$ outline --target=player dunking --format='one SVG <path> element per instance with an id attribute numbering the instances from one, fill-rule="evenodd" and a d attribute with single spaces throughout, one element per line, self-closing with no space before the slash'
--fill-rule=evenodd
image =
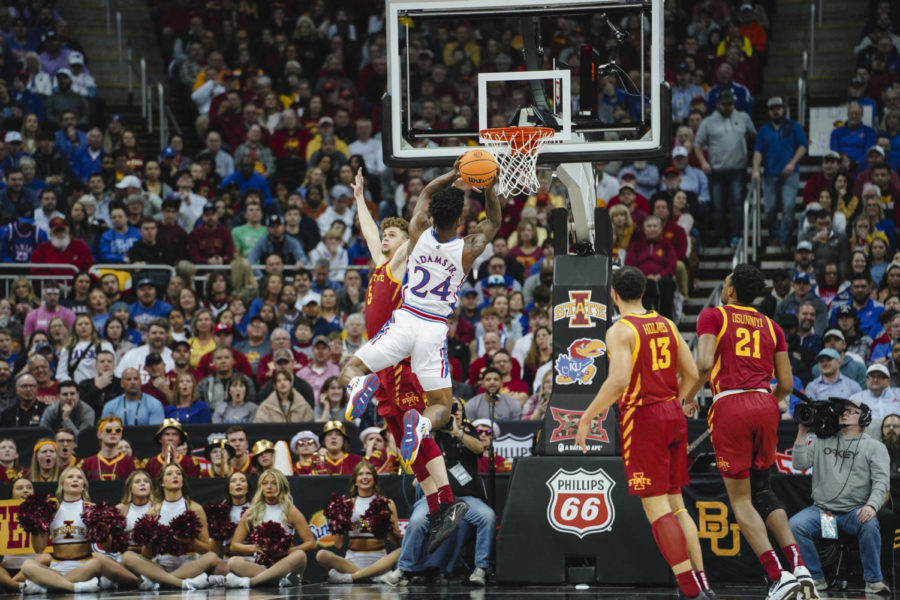
<path id="1" fill-rule="evenodd" d="M 365 203 L 364 180 L 360 169 L 352 186 L 357 206 L 361 230 L 376 267 L 369 278 L 365 302 L 366 329 L 368 338 L 372 340 L 390 319 L 394 310 L 401 306 L 401 289 L 410 247 L 408 225 L 404 219 L 393 217 L 384 219 L 381 224 L 381 234 Z M 406 358 L 399 364 L 377 373 L 379 385 L 375 394 L 378 413 L 382 416 L 398 447 L 403 443 L 403 414 L 407 409 L 425 410 L 425 393 L 411 368 L 410 359 Z M 411 467 L 426 497 L 431 514 L 437 514 L 441 503 L 449 504 L 454 501 L 449 485 L 448 476 L 442 460 L 434 460 L 442 454 L 433 439 L 428 437 L 423 439 L 418 453 Z M 349 403 L 346 416 L 348 421 L 360 417 L 365 407 L 362 403 Z"/>
<path id="2" fill-rule="evenodd" d="M 607 331 L 606 342 L 610 363 L 608 376 L 594 399 L 579 420 L 576 441 L 586 453 L 586 439 L 595 416 L 619 401 L 623 459 L 630 494 L 639 496 L 659 550 L 675 574 L 680 589 L 687 598 L 715 598 L 711 591 L 709 596 L 696 526 L 685 508 L 680 488 L 689 484 L 687 464 L 687 425 L 680 401 L 700 378 L 690 352 L 673 323 L 655 312 L 643 309 L 642 301 L 647 279 L 637 268 L 625 267 L 614 272 L 611 279 L 611 297 L 622 318 Z"/>
<path id="3" fill-rule="evenodd" d="M 706 308 L 700 315 L 697 322 L 699 371 L 702 378 L 708 377 L 714 397 L 708 416 L 709 428 L 719 470 L 722 474 L 731 505 L 743 535 L 759 559 L 772 583 L 767 596 L 768 600 L 793 599 L 801 590 L 806 598 L 819 598 L 814 583 L 803 562 L 782 503 L 769 488 L 769 469 L 775 460 L 779 419 L 778 402 L 791 392 L 793 379 L 784 334 L 777 324 L 751 307 L 752 302 L 765 289 L 765 279 L 757 267 L 740 263 L 726 279 L 721 296 L 724 306 Z M 783 570 L 769 540 L 767 525 L 790 561 L 793 573 Z M 696 409 L 695 394 L 703 385 L 700 379 L 691 391 L 685 409 L 689 415 Z M 773 372 L 777 382 L 773 393 L 770 384 Z"/>
<path id="4" fill-rule="evenodd" d="M 421 194 L 409 227 L 409 254 L 401 292 L 402 302 L 379 332 L 351 358 L 341 374 L 341 383 L 349 386 L 349 416 L 362 414 L 379 386 L 378 376 L 368 374 L 393 367 L 410 357 L 412 368 L 426 393 L 428 404 L 423 413 L 413 407 L 403 412 L 403 430 L 400 452 L 405 462 L 414 464 L 420 451 L 425 452 L 429 472 L 439 489 L 447 480 L 441 453 L 432 450 L 429 442 L 423 443 L 432 429 L 442 427 L 449 421 L 452 392 L 447 354 L 447 318 L 452 314 L 460 286 L 475 259 L 480 255 L 499 229 L 501 218 L 499 202 L 492 188 L 486 189 L 486 219 L 479 223 L 474 233 L 460 239 L 457 233 L 461 224 L 464 196 L 456 162 L 452 170 L 429 183 Z M 430 550 L 434 550 L 454 529 L 467 509 L 464 502 L 454 502 L 448 486 L 439 501 L 439 509 L 431 514 Z"/>

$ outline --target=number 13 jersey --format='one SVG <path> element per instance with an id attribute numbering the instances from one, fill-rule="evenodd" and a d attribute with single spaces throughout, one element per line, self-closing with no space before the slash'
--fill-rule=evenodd
<path id="1" fill-rule="evenodd" d="M 771 390 L 770 384 L 774 371 L 774 353 L 786 351 L 786 343 L 782 329 L 768 317 L 750 307 L 731 304 L 725 306 L 711 307 L 703 310 L 698 318 L 697 327 L 698 336 L 709 334 L 716 336 L 715 357 L 709 380 L 713 395 L 732 390 Z"/>
<path id="2" fill-rule="evenodd" d="M 677 399 L 679 390 L 677 371 L 678 334 L 673 322 L 653 311 L 643 314 L 626 314 L 617 322 L 633 330 L 635 337 L 635 346 L 632 352 L 632 370 L 629 384 L 619 400 L 620 408 L 623 410 L 637 406 L 643 406 Z"/>
<path id="3" fill-rule="evenodd" d="M 460 286 L 466 275 L 462 266 L 464 239 L 457 237 L 443 244 L 438 240 L 434 228 L 430 228 L 420 236 L 408 258 L 402 291 L 403 300 L 401 309 L 410 312 L 421 319 L 446 323 L 447 318 L 452 315 Z"/>

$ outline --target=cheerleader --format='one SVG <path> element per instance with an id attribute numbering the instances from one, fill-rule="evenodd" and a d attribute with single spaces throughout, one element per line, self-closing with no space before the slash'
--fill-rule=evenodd
<path id="1" fill-rule="evenodd" d="M 132 550 L 125 552 L 122 557 L 123 564 L 133 572 L 141 576 L 141 589 L 153 589 L 153 583 L 173 588 L 189 590 L 206 589 L 210 584 L 207 574 L 215 569 L 220 561 L 210 548 L 205 512 L 199 504 L 191 500 L 182 467 L 176 463 L 170 463 L 162 469 L 157 483 L 158 489 L 156 499 L 147 514 L 158 516 L 160 525 L 169 525 L 174 519 L 187 511 L 192 511 L 200 521 L 202 527 L 196 539 L 177 539 L 187 545 L 188 551 L 182 555 L 162 554 L 151 557 L 151 548 L 144 546 L 142 555 Z"/>
<path id="2" fill-rule="evenodd" d="M 396 506 L 392 500 L 387 499 L 391 515 L 390 529 L 386 537 L 398 547 L 388 555 L 385 550 L 385 540 L 376 538 L 365 521 L 364 515 L 374 499 L 381 496 L 378 484 L 378 474 L 371 464 L 364 461 L 355 466 L 351 479 L 349 498 L 353 503 L 351 522 L 353 528 L 347 534 L 333 533 L 334 548 L 341 549 L 348 540 L 348 550 L 343 558 L 329 550 L 323 549 L 318 551 L 316 558 L 322 567 L 329 570 L 329 583 L 351 583 L 364 580 L 390 571 L 398 561 L 400 553 L 401 538 L 398 527 Z"/>
<path id="3" fill-rule="evenodd" d="M 112 589 L 119 583 L 126 584 L 133 583 L 133 578 L 123 576 L 124 572 L 121 566 L 109 558 L 92 556 L 91 544 L 87 536 L 87 529 L 82 516 L 83 511 L 90 503 L 87 488 L 87 479 L 79 467 L 68 467 L 60 475 L 56 495 L 59 505 L 46 533 L 32 533 L 31 538 L 33 548 L 37 554 L 42 554 L 52 539 L 53 550 L 49 567 L 37 560 L 28 560 L 21 567 L 26 580 L 20 588 L 23 595 L 44 593 L 48 590 L 81 593 L 96 593 L 101 589 Z"/>
<path id="4" fill-rule="evenodd" d="M 135 470 L 126 478 L 122 500 L 116 507 L 119 512 L 126 520 L 126 533 L 129 543 L 128 551 L 140 552 L 142 548 L 134 543 L 132 536 L 135 523 L 150 510 L 152 505 L 152 481 L 150 475 L 144 470 Z"/>
<path id="5" fill-rule="evenodd" d="M 249 497 L 251 493 L 248 479 L 244 473 L 238 471 L 231 474 L 228 478 L 226 488 L 226 502 L 229 506 L 229 521 L 236 527 L 245 511 L 249 508 L 250 504 Z M 212 550 L 219 556 L 229 557 L 231 553 L 230 545 L 232 541 L 232 537 L 223 542 L 218 540 L 212 540 Z"/>
<path id="6" fill-rule="evenodd" d="M 25 578 L 21 571 L 22 565 L 25 561 L 35 559 L 46 565 L 50 565 L 50 557 L 46 554 L 38 555 L 32 554 L 7 555 L 0 565 L 0 585 L 10 591 L 19 592 L 21 583 L 25 582 Z M 23 500 L 34 492 L 33 484 L 28 478 L 20 476 L 12 481 L 9 500 Z"/>
<path id="7" fill-rule="evenodd" d="M 299 584 L 307 563 L 306 552 L 316 548 L 316 542 L 305 517 L 295 506 L 286 477 L 279 470 L 271 469 L 262 473 L 258 482 L 258 488 L 247 510 L 240 519 L 231 542 L 231 551 L 236 555 L 259 557 L 265 555 L 278 560 L 268 567 L 250 561 L 240 556 L 234 556 L 227 561 L 230 572 L 225 579 L 228 588 L 248 588 L 278 582 L 279 587 L 291 587 Z M 267 520 L 279 523 L 290 535 L 298 534 L 302 542 L 299 546 L 292 546 L 283 554 L 273 555 L 272 551 L 248 540 L 251 531 Z"/>

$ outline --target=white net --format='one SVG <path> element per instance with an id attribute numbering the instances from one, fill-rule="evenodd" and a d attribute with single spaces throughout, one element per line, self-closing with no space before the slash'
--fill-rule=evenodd
<path id="1" fill-rule="evenodd" d="M 480 132 L 484 144 L 491 152 L 500 166 L 496 183 L 498 194 L 505 195 L 534 194 L 539 188 L 536 171 L 536 161 L 541 149 L 545 142 L 553 136 L 554 130 L 550 128 L 538 127 L 508 127 L 506 128 L 485 129 Z"/>

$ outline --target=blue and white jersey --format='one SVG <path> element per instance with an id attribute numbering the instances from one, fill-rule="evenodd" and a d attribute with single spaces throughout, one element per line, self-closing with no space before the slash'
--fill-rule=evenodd
<path id="1" fill-rule="evenodd" d="M 445 243 L 439 242 L 435 230 L 431 228 L 420 236 L 416 245 L 407 259 L 407 267 L 403 282 L 401 310 L 405 310 L 424 320 L 443 322 L 451 315 L 458 296 L 459 289 L 466 275 L 462 266 L 464 239 L 457 237 Z"/>

